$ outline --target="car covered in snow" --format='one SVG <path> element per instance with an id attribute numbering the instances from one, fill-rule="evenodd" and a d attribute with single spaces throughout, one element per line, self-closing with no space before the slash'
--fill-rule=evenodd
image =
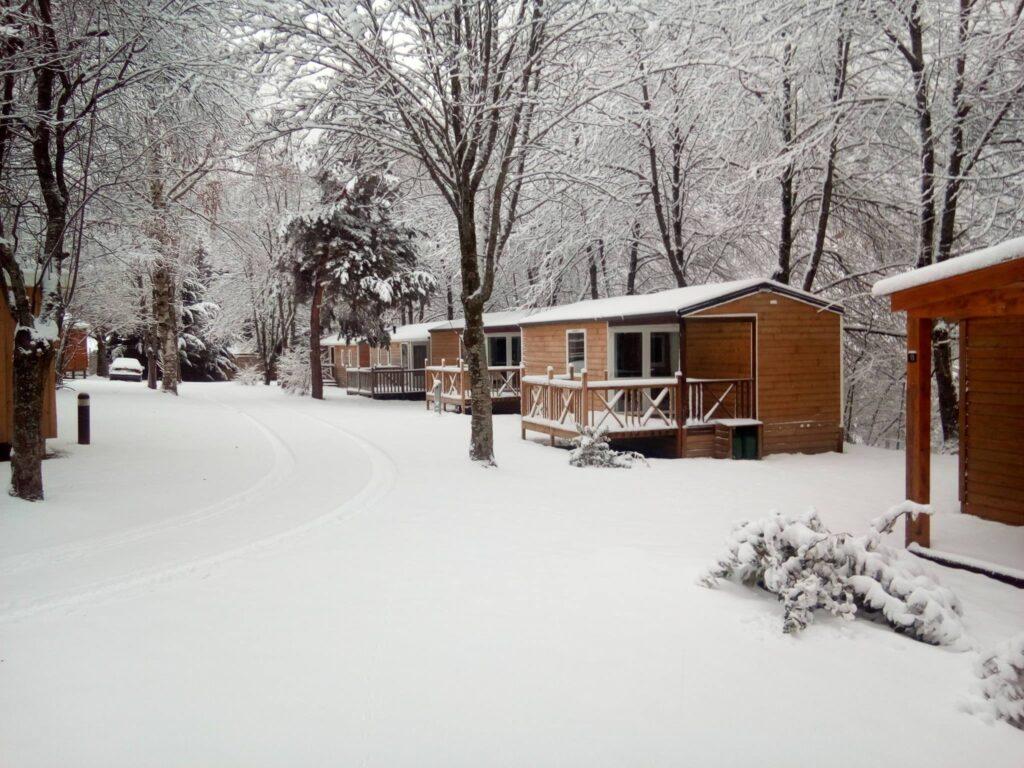
<path id="1" fill-rule="evenodd" d="M 136 359 L 127 357 L 118 357 L 113 360 L 110 366 L 109 373 L 110 380 L 141 381 L 143 375 L 144 369 L 143 365 Z"/>

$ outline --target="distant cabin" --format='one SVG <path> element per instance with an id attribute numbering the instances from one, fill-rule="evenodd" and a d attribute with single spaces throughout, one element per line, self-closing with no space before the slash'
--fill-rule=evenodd
<path id="1" fill-rule="evenodd" d="M 657 293 L 585 301 L 540 311 L 521 319 L 524 372 L 521 407 L 523 435 L 530 431 L 570 439 L 587 426 L 604 428 L 613 440 L 669 440 L 678 456 L 756 458 L 770 453 L 842 451 L 841 308 L 817 296 L 769 280 L 755 279 L 680 288 Z"/>
<path id="2" fill-rule="evenodd" d="M 66 339 L 63 345 L 61 364 L 61 376 L 75 378 L 80 374 L 83 378 L 87 377 L 89 365 L 89 354 L 88 347 L 89 333 L 88 326 L 81 324 L 76 324 L 68 329 Z"/>
<path id="3" fill-rule="evenodd" d="M 931 412 L 931 335 L 934 322 L 940 319 L 959 325 L 959 499 L 964 513 L 1011 525 L 1024 525 L 1024 464 L 1020 448 L 1020 436 L 1024 427 L 1024 237 L 877 282 L 872 293 L 890 298 L 891 310 L 907 312 L 906 498 L 921 503 L 930 502 Z M 929 518 L 923 515 L 907 522 L 906 541 L 929 548 L 931 536 Z"/>
<path id="4" fill-rule="evenodd" d="M 425 390 L 424 371 L 429 359 L 429 323 L 396 326 L 390 334 L 390 344 L 373 347 L 365 341 L 329 337 L 322 339 L 324 375 L 351 394 L 361 395 L 378 399 L 423 399 Z"/>
<path id="5" fill-rule="evenodd" d="M 427 369 L 427 405 L 467 413 L 471 410 L 469 375 L 465 368 L 465 346 L 463 342 L 465 319 L 461 318 L 430 325 L 430 365 Z M 527 313 L 519 311 L 484 312 L 483 318 L 486 362 L 488 370 L 492 403 L 495 411 L 513 412 L 518 409 L 520 400 L 519 376 L 522 357 L 522 340 L 519 322 Z"/>
<path id="6" fill-rule="evenodd" d="M 13 373 L 15 324 L 8 308 L 6 293 L 0 290 L 0 459 L 6 460 L 10 455 L 11 445 L 13 438 Z M 51 371 L 50 382 L 46 389 L 43 402 L 42 429 L 44 438 L 57 438 L 56 395 L 56 380 L 55 371 Z"/>

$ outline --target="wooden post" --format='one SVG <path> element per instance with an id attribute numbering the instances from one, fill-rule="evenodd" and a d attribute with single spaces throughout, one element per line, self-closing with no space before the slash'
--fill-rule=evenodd
<path id="1" fill-rule="evenodd" d="M 677 425 L 677 454 L 679 458 L 686 458 L 686 425 L 689 415 L 689 392 L 687 378 L 687 331 L 686 318 L 680 318 L 679 325 L 679 369 L 677 373 L 677 407 L 676 411 Z"/>
<path id="2" fill-rule="evenodd" d="M 529 413 L 529 407 L 528 384 L 525 379 L 526 377 L 526 369 L 525 364 L 521 362 L 519 369 L 520 379 L 520 394 L 521 404 L 520 408 L 521 422 L 521 439 L 526 440 L 526 428 L 523 420 Z"/>
<path id="3" fill-rule="evenodd" d="M 583 427 L 590 427 L 590 409 L 588 385 L 588 372 L 585 367 L 581 372 L 581 406 L 583 413 Z"/>
<path id="4" fill-rule="evenodd" d="M 548 380 L 546 396 L 546 415 L 549 422 L 553 420 L 553 406 L 552 397 L 553 389 L 552 382 L 554 374 L 553 373 L 553 366 L 547 366 L 547 382 Z M 549 435 L 551 447 L 555 445 L 555 437 L 553 433 Z"/>
<path id="5" fill-rule="evenodd" d="M 464 358 L 460 357 L 458 360 L 459 369 L 458 376 L 458 381 L 460 401 L 460 413 L 466 413 L 465 398 L 464 364 Z"/>
<path id="6" fill-rule="evenodd" d="M 930 447 L 931 385 L 931 343 L 932 319 L 909 315 L 907 319 L 906 430 L 906 498 L 925 505 L 930 502 Z M 905 538 L 907 546 L 913 542 L 925 547 L 930 546 L 930 521 L 928 515 L 906 516 Z"/>

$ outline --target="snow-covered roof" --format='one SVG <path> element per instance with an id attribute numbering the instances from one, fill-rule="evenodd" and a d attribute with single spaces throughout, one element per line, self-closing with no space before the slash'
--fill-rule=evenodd
<path id="1" fill-rule="evenodd" d="M 1017 237 L 992 246 L 941 262 L 912 270 L 877 282 L 872 289 L 872 295 L 883 296 L 989 267 L 1024 257 L 1024 237 Z"/>
<path id="2" fill-rule="evenodd" d="M 398 326 L 390 335 L 391 341 L 399 343 L 406 342 L 410 342 L 425 341 L 429 340 L 429 329 L 437 325 L 436 320 L 431 322 Z"/>
<path id="3" fill-rule="evenodd" d="M 524 318 L 528 316 L 528 311 L 517 310 L 515 311 L 485 312 L 483 316 L 484 329 L 519 325 Z M 430 326 L 430 330 L 461 330 L 465 328 L 465 321 L 463 317 L 452 320 L 434 324 Z"/>
<path id="4" fill-rule="evenodd" d="M 755 278 L 719 283 L 695 285 L 641 295 L 632 295 L 585 301 L 559 306 L 533 314 L 521 321 L 521 325 L 558 322 L 619 319 L 637 317 L 683 313 L 761 290 L 770 290 L 821 305 L 838 312 L 842 309 L 835 305 L 831 305 L 817 296 L 768 279 Z"/>
<path id="5" fill-rule="evenodd" d="M 340 337 L 336 334 L 330 334 L 320 339 L 320 347 L 341 346 L 347 346 L 351 344 L 355 344 L 362 343 L 363 339 L 347 338 Z"/>

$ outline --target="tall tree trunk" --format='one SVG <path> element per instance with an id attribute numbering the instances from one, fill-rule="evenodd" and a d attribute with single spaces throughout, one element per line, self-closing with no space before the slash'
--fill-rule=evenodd
<path id="1" fill-rule="evenodd" d="M 177 308 L 177 283 L 173 269 L 165 255 L 161 254 L 153 270 L 152 282 L 153 286 L 153 308 L 162 369 L 161 382 L 162 391 L 177 395 L 180 378 Z"/>
<path id="2" fill-rule="evenodd" d="M 29 331 L 23 330 L 16 333 L 13 378 L 13 412 L 14 426 L 12 438 L 11 477 L 11 494 L 28 501 L 44 500 L 42 462 L 45 451 L 45 441 L 42 431 L 43 402 L 55 356 L 55 350 L 52 344 L 41 344 L 34 342 Z"/>
<path id="3" fill-rule="evenodd" d="M 472 195 L 466 195 L 461 202 L 458 225 L 460 245 L 460 261 L 462 281 L 462 300 L 465 318 L 465 328 L 463 338 L 466 354 L 466 366 L 470 379 L 471 401 L 471 436 L 469 453 L 471 460 L 494 464 L 492 409 L 489 372 L 486 363 L 485 338 L 483 327 L 483 314 L 484 302 L 481 294 L 482 286 L 479 269 L 474 203 Z"/>
<path id="4" fill-rule="evenodd" d="M 640 230 L 639 219 L 635 219 L 631 228 L 631 237 L 629 246 L 626 287 L 626 295 L 634 295 L 636 292 L 636 282 L 639 265 L 639 252 Z"/>
<path id="5" fill-rule="evenodd" d="M 323 288 L 317 275 L 311 303 L 310 316 L 310 337 L 309 346 L 311 377 L 311 396 L 315 399 L 323 400 L 323 376 L 321 362 L 321 349 L 320 345 L 321 331 L 320 314 L 323 295 Z"/>
<path id="6" fill-rule="evenodd" d="M 822 184 L 821 196 L 815 234 L 815 240 L 809 264 L 803 280 L 803 290 L 811 291 L 823 255 L 829 220 L 834 187 L 834 175 L 838 150 L 839 130 L 841 115 L 838 111 L 838 106 L 842 99 L 845 91 L 847 66 L 849 54 L 850 42 L 849 33 L 842 33 L 838 39 L 831 103 L 832 108 L 835 112 L 832 123 L 824 178 Z"/>
<path id="7" fill-rule="evenodd" d="M 598 278 L 598 271 L 592 247 L 588 245 L 587 249 L 589 262 L 588 272 L 589 274 L 589 288 L 591 299 L 599 299 Z"/>
<path id="8" fill-rule="evenodd" d="M 106 343 L 106 335 L 105 331 L 101 329 L 96 332 L 95 336 L 97 344 L 97 352 L 96 375 L 100 377 L 109 377 L 109 361 Z"/>
<path id="9" fill-rule="evenodd" d="M 454 303 L 452 287 L 450 280 L 447 285 L 446 298 L 446 317 L 449 321 L 454 319 Z"/>
<path id="10" fill-rule="evenodd" d="M 794 179 L 795 167 L 791 155 L 780 178 L 781 218 L 777 268 L 772 278 L 784 284 L 789 284 L 792 270 L 793 222 L 795 207 Z M 782 82 L 782 105 L 780 122 L 784 151 L 788 153 L 792 152 L 795 123 L 795 107 L 789 71 L 793 53 L 792 44 L 787 42 L 784 48 L 784 72 Z"/>

